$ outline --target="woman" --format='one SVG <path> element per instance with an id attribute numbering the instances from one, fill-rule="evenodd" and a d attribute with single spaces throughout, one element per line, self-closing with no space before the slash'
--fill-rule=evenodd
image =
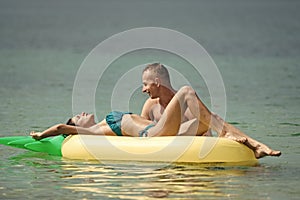
<path id="1" fill-rule="evenodd" d="M 108 114 L 105 119 L 99 123 L 95 123 L 94 116 L 93 114 L 82 113 L 73 117 L 65 124 L 58 124 L 53 126 L 42 132 L 31 132 L 30 135 L 34 138 L 38 140 L 51 136 L 55 136 L 61 134 L 67 134 L 65 135 L 74 134 L 103 135 L 132 136 L 136 137 L 141 136 L 172 136 L 176 135 L 179 131 L 181 120 L 181 116 L 183 112 L 186 108 L 191 103 L 186 97 L 186 91 L 188 87 L 182 87 L 178 92 L 175 97 L 171 101 L 164 113 L 161 119 L 157 124 L 153 124 L 153 122 L 143 118 L 138 115 L 126 112 L 126 113 L 115 111 Z M 194 123 L 188 125 L 191 127 L 195 127 Z"/>

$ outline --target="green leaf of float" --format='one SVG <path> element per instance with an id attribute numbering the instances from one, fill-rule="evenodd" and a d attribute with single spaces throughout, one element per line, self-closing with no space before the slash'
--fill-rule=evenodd
<path id="1" fill-rule="evenodd" d="M 19 148 L 24 148 L 25 150 L 25 145 L 32 142 L 33 142 L 37 141 L 31 137 L 28 138 L 20 139 L 9 142 L 7 145 Z"/>
<path id="2" fill-rule="evenodd" d="M 57 136 L 47 140 L 43 140 L 32 142 L 24 145 L 26 149 L 27 149 L 38 152 L 42 152 L 47 153 L 51 155 L 61 156 L 61 148 L 64 137 L 62 136 Z"/>
<path id="3" fill-rule="evenodd" d="M 27 138 L 31 138 L 31 136 L 11 136 L 7 137 L 1 137 L 0 140 L 0 144 L 7 145 L 8 145 L 8 143 L 18 140 L 27 139 Z"/>
<path id="4" fill-rule="evenodd" d="M 22 148 L 26 149 L 25 146 L 25 145 L 36 141 L 36 140 L 31 137 L 31 136 L 27 136 L 24 138 L 16 138 L 12 141 L 8 142 L 7 143 L 8 146 L 12 146 L 18 148 Z M 43 140 L 50 140 L 50 138 L 46 138 Z"/>

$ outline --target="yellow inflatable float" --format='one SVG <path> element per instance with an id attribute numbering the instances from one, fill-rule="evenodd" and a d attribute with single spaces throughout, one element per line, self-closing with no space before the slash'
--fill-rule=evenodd
<path id="1" fill-rule="evenodd" d="M 212 164 L 239 165 L 255 165 L 258 161 L 255 157 L 253 151 L 244 145 L 234 141 L 225 138 L 209 137 L 178 136 L 156 137 L 149 137 L 145 138 L 131 137 L 103 136 L 83 135 L 73 135 L 67 137 L 63 142 L 61 150 L 62 156 L 69 159 L 93 160 L 106 161 L 112 160 L 125 161 L 139 161 L 162 162 L 180 162 L 189 163 Z"/>

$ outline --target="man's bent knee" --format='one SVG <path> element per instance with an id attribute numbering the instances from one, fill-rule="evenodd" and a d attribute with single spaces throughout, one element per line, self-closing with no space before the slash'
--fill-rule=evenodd
<path id="1" fill-rule="evenodd" d="M 186 95 L 195 95 L 195 90 L 190 86 L 183 86 L 183 88 L 182 86 L 178 92 L 181 92 Z"/>

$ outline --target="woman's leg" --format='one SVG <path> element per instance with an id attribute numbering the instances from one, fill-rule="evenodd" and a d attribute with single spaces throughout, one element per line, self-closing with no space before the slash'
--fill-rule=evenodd
<path id="1" fill-rule="evenodd" d="M 212 114 L 207 108 L 200 100 L 196 94 L 193 88 L 189 86 L 185 86 L 180 88 L 168 105 L 165 110 L 161 118 L 155 127 L 151 128 L 148 135 L 153 136 L 173 135 L 177 135 L 179 129 L 181 124 L 182 118 L 184 114 L 188 109 L 197 120 L 198 124 L 195 131 L 195 136 L 197 132 L 198 133 L 202 134 L 206 132 L 211 128 L 213 128 L 213 130 L 217 130 L 217 132 L 221 132 L 223 128 L 223 124 L 217 123 L 212 118 Z"/>
<path id="2" fill-rule="evenodd" d="M 180 127 L 183 115 L 188 107 L 194 110 L 199 116 L 199 108 L 197 105 L 197 100 L 194 95 L 190 94 L 193 90 L 189 86 L 185 86 L 181 88 L 178 91 L 167 106 L 161 117 L 161 118 L 155 126 L 148 131 L 148 136 L 172 136 L 177 135 L 178 132 Z"/>
<path id="3" fill-rule="evenodd" d="M 196 131 L 198 126 L 203 129 L 203 134 L 209 130 L 210 119 L 211 115 L 208 109 L 202 104 L 199 107 L 199 102 L 201 103 L 198 99 L 195 92 L 192 88 L 188 86 L 184 86 L 176 93 L 167 106 L 160 119 L 155 126 L 148 130 L 148 136 L 174 136 L 178 134 L 180 126 L 181 126 L 182 118 L 188 107 L 192 112 L 198 122 L 199 120 L 199 125 L 196 124 Z M 139 131 L 143 130 L 145 127 L 153 122 L 140 117 L 141 116 L 125 114 L 122 119 L 122 131 L 123 135 L 139 136 Z M 205 123 L 201 122 L 204 121 Z"/>

